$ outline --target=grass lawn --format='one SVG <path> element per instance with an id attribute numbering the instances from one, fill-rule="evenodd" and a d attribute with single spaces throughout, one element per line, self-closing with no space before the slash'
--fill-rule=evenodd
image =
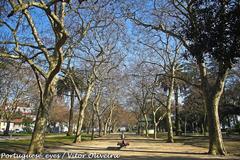
<path id="1" fill-rule="evenodd" d="M 28 148 L 30 143 L 30 139 L 22 140 L 8 140 L 0 141 L 0 154 L 1 152 L 10 153 L 24 153 L 26 152 Z M 74 136 L 68 136 L 61 134 L 54 134 L 54 135 L 50 137 L 46 137 L 45 142 L 45 148 L 48 148 L 56 146 L 60 146 L 70 144 L 73 142 L 74 138 Z M 82 136 L 82 140 L 90 140 L 91 136 L 86 134 L 83 134 Z M 54 136 L 55 135 L 57 136 Z"/>
<path id="2" fill-rule="evenodd" d="M 12 136 L 30 136 L 33 134 L 31 133 L 12 133 Z M 64 133 L 48 133 L 45 135 L 57 135 L 55 136 L 63 135 L 67 135 Z M 0 136 L 3 136 L 3 132 L 2 134 Z"/>

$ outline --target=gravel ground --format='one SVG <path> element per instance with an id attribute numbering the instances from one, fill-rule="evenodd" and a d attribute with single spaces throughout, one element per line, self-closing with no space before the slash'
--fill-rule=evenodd
<path id="1" fill-rule="evenodd" d="M 120 141 L 120 134 L 112 134 L 107 136 L 96 139 L 92 141 L 84 141 L 78 144 L 67 145 L 61 146 L 57 146 L 53 148 L 48 148 L 46 152 L 53 153 L 61 153 L 60 155 L 64 157 L 64 159 L 71 159 L 75 158 L 80 159 L 90 159 L 94 158 L 103 159 L 114 159 L 118 158 L 124 160 L 133 159 L 137 159 L 144 160 L 142 159 L 151 160 L 165 159 L 168 160 L 196 160 L 205 159 L 203 160 L 210 159 L 214 160 L 217 159 L 240 159 L 240 157 L 234 156 L 227 156 L 223 157 L 219 156 L 213 156 L 206 154 L 208 150 L 205 148 L 190 145 L 186 145 L 182 143 L 166 143 L 162 140 L 155 140 L 148 138 L 143 137 L 132 134 L 126 135 L 126 140 L 131 144 L 125 148 L 119 149 L 116 143 Z"/>

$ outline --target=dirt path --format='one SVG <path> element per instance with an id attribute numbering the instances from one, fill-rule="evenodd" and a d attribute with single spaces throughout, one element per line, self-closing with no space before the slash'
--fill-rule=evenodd
<path id="1" fill-rule="evenodd" d="M 176 143 L 172 144 L 168 143 L 165 143 L 161 140 L 157 140 L 149 139 L 139 136 L 131 134 L 132 135 L 126 135 L 126 139 L 130 144 L 130 146 L 123 148 L 120 151 L 116 145 L 119 140 L 120 142 L 120 134 L 113 134 L 100 138 L 95 139 L 97 140 L 91 141 L 85 141 L 79 144 L 71 145 L 59 146 L 52 148 L 50 148 L 46 151 L 53 153 L 61 153 L 65 155 L 65 158 L 73 158 L 74 156 L 79 158 L 86 159 L 98 156 L 103 156 L 107 154 L 119 155 L 121 159 L 127 160 L 128 159 L 147 159 L 152 160 L 162 159 L 173 160 L 178 159 L 176 160 L 205 159 L 235 159 L 239 159 L 240 157 L 229 156 L 225 157 L 213 156 L 207 155 L 207 149 L 205 148 L 197 147 L 189 145 L 185 145 L 181 143 Z M 96 155 L 92 154 L 96 152 Z"/>

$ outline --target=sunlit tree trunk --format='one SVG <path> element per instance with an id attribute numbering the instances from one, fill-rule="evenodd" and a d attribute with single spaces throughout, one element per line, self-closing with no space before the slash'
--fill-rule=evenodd
<path id="1" fill-rule="evenodd" d="M 154 139 L 157 139 L 157 123 L 155 123 L 154 126 Z"/>
<path id="2" fill-rule="evenodd" d="M 174 67 L 172 67 L 172 78 L 171 76 L 170 86 L 168 91 L 167 104 L 167 114 L 166 118 L 167 122 L 168 138 L 167 141 L 168 143 L 172 143 L 174 142 L 173 137 L 173 127 L 172 123 L 171 114 L 172 101 L 174 89 L 174 74 L 175 70 L 174 72 Z"/>
<path id="3" fill-rule="evenodd" d="M 85 109 L 87 105 L 86 99 L 84 97 L 83 101 L 80 102 L 80 106 L 79 109 L 80 107 L 79 114 L 77 124 L 77 128 L 75 137 L 74 142 L 74 143 L 78 143 L 81 142 L 82 138 L 81 140 L 82 136 L 81 138 L 82 130 L 82 128 L 85 116 Z"/>
<path id="4" fill-rule="evenodd" d="M 104 124 L 103 131 L 103 135 L 107 135 L 108 123 L 108 119 Z"/>
<path id="5" fill-rule="evenodd" d="M 203 90 L 207 111 L 208 120 L 209 138 L 209 153 L 211 154 L 215 154 L 226 155 L 225 147 L 224 146 L 223 141 L 220 124 L 218 111 L 219 103 L 222 93 L 223 93 L 224 83 L 227 76 L 228 69 L 221 67 L 221 65 L 219 66 L 219 70 L 217 79 L 214 85 L 210 85 L 207 78 L 207 74 L 206 69 L 204 63 L 203 64 L 201 60 L 198 60 L 198 64 L 200 72 L 202 87 L 202 92 Z"/>
<path id="6" fill-rule="evenodd" d="M 98 114 L 98 130 L 99 128 L 98 133 L 99 137 L 103 136 L 102 135 L 102 121 L 100 116 Z"/>
<path id="7" fill-rule="evenodd" d="M 148 131 L 148 121 L 147 114 L 144 114 L 145 126 L 145 134 L 147 138 L 149 136 Z"/>
<path id="8" fill-rule="evenodd" d="M 157 126 L 158 124 L 156 120 L 156 113 L 157 112 L 153 111 L 153 115 L 154 129 L 154 139 L 157 139 Z"/>
<path id="9" fill-rule="evenodd" d="M 107 133 L 108 124 L 107 121 L 104 125 L 104 135 L 108 134 Z"/>
<path id="10" fill-rule="evenodd" d="M 115 120 L 112 124 L 112 132 L 115 133 L 117 131 L 116 126 L 117 125 Z"/>
<path id="11" fill-rule="evenodd" d="M 206 98 L 207 104 L 206 103 L 208 109 L 208 113 L 209 127 L 208 125 L 209 131 L 209 153 L 212 154 L 218 154 L 225 155 L 226 153 L 223 143 L 223 141 L 220 124 L 218 110 L 218 106 L 220 98 L 219 94 L 214 96 L 211 96 Z"/>
<path id="12" fill-rule="evenodd" d="M 94 134 L 95 120 L 95 111 L 93 110 L 91 122 L 91 140 L 95 139 L 94 138 Z"/>
<path id="13" fill-rule="evenodd" d="M 112 109 L 111 107 L 110 112 L 108 115 L 106 122 L 104 124 L 104 135 L 107 135 L 108 128 L 110 127 L 110 123 L 112 115 L 113 107 Z"/>
<path id="14" fill-rule="evenodd" d="M 90 95 L 92 91 L 92 89 L 94 85 L 94 83 L 90 83 L 92 84 L 89 84 L 88 89 L 87 89 L 85 97 L 80 101 L 79 112 L 79 114 L 77 124 L 77 130 L 75 136 L 74 143 L 78 143 L 81 142 L 81 138 L 82 128 L 85 116 L 85 110 L 88 104 L 88 102 Z M 78 93 L 78 97 L 80 97 L 80 93 Z"/>
<path id="15" fill-rule="evenodd" d="M 74 104 L 75 94 L 74 89 L 72 89 L 71 93 L 71 97 L 70 104 L 71 102 L 70 106 L 69 117 L 69 122 L 67 136 L 72 136 L 73 134 L 73 118 L 74 108 Z"/>
<path id="16" fill-rule="evenodd" d="M 113 109 L 112 107 L 111 111 L 108 124 L 108 133 L 110 134 L 111 133 L 112 123 L 112 119 Z"/>
<path id="17" fill-rule="evenodd" d="M 44 149 L 44 144 L 45 134 L 47 123 L 47 117 L 49 109 L 50 108 L 51 108 L 54 96 L 55 90 L 55 86 L 53 82 L 50 85 L 49 83 L 49 87 L 46 87 L 45 92 L 40 103 L 40 104 L 35 122 L 35 125 L 31 140 L 30 146 L 28 152 L 28 154 L 31 154 L 42 153 Z"/>
<path id="18" fill-rule="evenodd" d="M 78 143 L 81 142 L 81 133 L 83 132 L 81 132 L 83 124 L 84 118 L 84 114 L 85 110 L 82 108 L 84 107 L 83 104 L 85 100 L 81 101 L 80 104 L 79 109 L 80 107 L 78 118 L 77 124 L 77 128 L 75 136 L 74 143 Z M 86 105 L 85 103 L 84 105 Z"/>

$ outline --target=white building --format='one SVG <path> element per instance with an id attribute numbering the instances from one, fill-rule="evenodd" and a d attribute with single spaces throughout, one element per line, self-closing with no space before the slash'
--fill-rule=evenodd
<path id="1" fill-rule="evenodd" d="M 23 124 L 18 122 L 18 119 L 16 119 L 12 121 L 11 120 L 9 130 L 12 131 L 16 131 L 17 130 L 22 131 L 24 126 Z M 5 128 L 6 130 L 7 122 L 3 120 L 2 120 L 0 120 L 0 131 L 3 132 L 4 132 Z"/>
<path id="2" fill-rule="evenodd" d="M 10 125 L 9 130 L 12 131 L 23 131 L 23 129 L 25 126 L 23 124 L 23 119 L 25 118 L 29 118 L 33 121 L 35 121 L 36 116 L 35 116 L 33 111 L 34 111 L 33 107 L 31 107 L 28 105 L 23 105 L 25 106 L 21 105 L 23 106 L 18 106 L 16 109 L 16 113 L 20 113 L 21 115 L 21 117 L 10 120 Z M 3 118 L 5 117 L 3 116 L 1 117 L 0 118 L 0 132 L 4 132 L 6 128 L 7 124 L 7 120 Z"/>

